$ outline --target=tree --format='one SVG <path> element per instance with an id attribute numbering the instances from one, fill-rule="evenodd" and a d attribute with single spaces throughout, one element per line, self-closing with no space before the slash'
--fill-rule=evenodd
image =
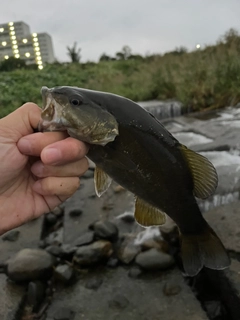
<path id="1" fill-rule="evenodd" d="M 79 63 L 81 58 L 80 51 L 81 53 L 81 48 L 78 48 L 77 50 L 77 42 L 74 42 L 73 46 L 71 47 L 67 46 L 67 51 L 68 51 L 67 53 L 73 63 Z"/>
<path id="2" fill-rule="evenodd" d="M 128 60 L 130 58 L 131 54 L 131 49 L 130 47 L 126 45 L 127 46 L 123 46 L 122 51 L 118 52 L 117 52 L 115 56 L 116 56 L 117 60 Z"/>
<path id="3" fill-rule="evenodd" d="M 13 71 L 11 70 L 26 68 L 26 64 L 24 60 L 13 57 L 9 57 L 9 59 L 7 59 L 1 62 L 0 67 L 0 71 Z"/>
<path id="4" fill-rule="evenodd" d="M 104 53 L 100 56 L 99 61 L 107 61 L 111 60 L 111 57 Z"/>

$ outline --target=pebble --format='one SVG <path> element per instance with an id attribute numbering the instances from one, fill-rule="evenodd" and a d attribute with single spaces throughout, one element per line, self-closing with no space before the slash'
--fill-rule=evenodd
<path id="1" fill-rule="evenodd" d="M 54 256 L 59 257 L 62 255 L 62 251 L 61 247 L 60 247 L 56 245 L 52 245 L 50 246 L 49 246 L 45 249 L 46 251 Z"/>
<path id="2" fill-rule="evenodd" d="M 93 278 L 89 280 L 88 281 L 85 286 L 88 289 L 96 290 L 100 287 L 103 282 L 103 280 L 98 278 Z"/>
<path id="3" fill-rule="evenodd" d="M 46 240 L 40 240 L 38 244 L 38 247 L 42 249 L 45 249 L 47 246 L 46 242 L 44 241 Z"/>
<path id="4" fill-rule="evenodd" d="M 44 300 L 45 296 L 46 285 L 39 281 L 34 281 L 36 282 L 31 282 L 28 284 L 27 295 L 27 304 L 32 307 L 32 311 L 35 312 Z"/>
<path id="5" fill-rule="evenodd" d="M 169 246 L 167 242 L 161 239 L 157 239 L 149 238 L 151 239 L 146 239 L 142 244 L 141 242 L 141 247 L 143 251 L 153 248 L 157 249 L 164 252 L 169 252 Z"/>
<path id="6" fill-rule="evenodd" d="M 49 234 L 48 237 L 45 238 L 45 241 L 47 245 L 61 245 L 63 241 L 63 228 L 61 228 Z"/>
<path id="7" fill-rule="evenodd" d="M 130 214 L 126 214 L 122 215 L 120 219 L 125 222 L 130 223 L 136 222 L 135 221 L 134 215 L 129 213 Z"/>
<path id="8" fill-rule="evenodd" d="M 154 270 L 165 269 L 171 267 L 175 263 L 173 258 L 170 254 L 164 253 L 154 248 L 151 249 L 143 252 L 142 252 L 137 255 L 136 260 L 135 260 L 138 265 L 144 269 L 149 270 Z"/>
<path id="9" fill-rule="evenodd" d="M 62 207 L 58 207 L 60 206 L 56 207 L 53 211 L 52 209 L 52 213 L 58 217 L 59 217 L 63 216 L 64 212 L 64 208 Z"/>
<path id="10" fill-rule="evenodd" d="M 125 296 L 118 294 L 116 294 L 113 298 L 113 299 L 109 301 L 109 307 L 114 308 L 120 309 L 124 309 L 128 306 L 129 302 L 129 301 Z"/>
<path id="11" fill-rule="evenodd" d="M 80 209 L 73 209 L 75 210 L 71 210 L 69 213 L 69 216 L 72 217 L 78 217 L 84 212 Z"/>
<path id="12" fill-rule="evenodd" d="M 133 240 L 126 239 L 121 245 L 120 249 L 118 251 L 118 259 L 122 262 L 126 264 L 128 264 L 133 261 L 136 256 L 141 252 L 141 248 L 139 245 L 135 245 Z"/>
<path id="13" fill-rule="evenodd" d="M 73 320 L 75 317 L 75 312 L 70 309 L 66 308 L 60 308 L 54 313 L 53 318 L 55 320 Z"/>
<path id="14" fill-rule="evenodd" d="M 12 230 L 8 232 L 2 236 L 2 240 L 5 241 L 7 241 L 14 242 L 18 240 L 20 233 L 20 231 L 18 230 Z"/>
<path id="15" fill-rule="evenodd" d="M 139 267 L 135 266 L 136 267 L 133 267 L 129 270 L 128 275 L 129 277 L 134 279 L 139 278 L 142 273 L 142 271 Z"/>
<path id="16" fill-rule="evenodd" d="M 96 237 L 100 238 L 101 239 L 106 239 L 111 240 L 113 241 L 117 239 L 118 235 L 118 229 L 115 224 L 112 223 L 112 222 L 105 220 L 107 221 L 98 221 L 93 225 L 93 229 Z"/>
<path id="17" fill-rule="evenodd" d="M 7 264 L 7 274 L 10 279 L 17 282 L 26 281 L 32 281 L 41 279 L 42 280 L 48 279 L 51 277 L 55 260 L 49 253 L 44 250 L 40 249 L 23 249 L 10 259 Z"/>
<path id="18" fill-rule="evenodd" d="M 221 302 L 219 301 L 212 300 L 210 301 L 205 301 L 204 305 L 206 309 L 207 313 L 209 317 L 209 319 L 221 319 L 222 307 Z"/>
<path id="19" fill-rule="evenodd" d="M 82 266 L 89 266 L 97 263 L 108 258 L 109 258 L 113 251 L 111 242 L 102 240 L 100 240 L 88 245 L 82 246 L 78 248 L 74 256 L 73 261 L 78 264 Z"/>
<path id="20" fill-rule="evenodd" d="M 166 283 L 165 284 L 163 288 L 163 293 L 167 296 L 172 296 L 176 295 L 181 292 L 181 287 L 178 285 L 174 283 L 168 282 Z"/>
<path id="21" fill-rule="evenodd" d="M 89 179 L 94 177 L 94 171 L 90 170 L 86 171 L 85 174 L 80 178 Z"/>
<path id="22" fill-rule="evenodd" d="M 61 247 L 61 254 L 62 258 L 69 260 L 71 260 L 77 249 L 78 248 L 69 244 L 63 244 Z"/>
<path id="23" fill-rule="evenodd" d="M 116 258 L 111 258 L 111 256 L 107 263 L 107 266 L 111 268 L 116 268 L 118 266 L 119 260 Z"/>
<path id="24" fill-rule="evenodd" d="M 89 231 L 85 233 L 78 238 L 73 242 L 73 246 L 80 246 L 88 244 L 93 242 L 94 238 L 94 232 L 90 231 Z"/>
<path id="25" fill-rule="evenodd" d="M 59 265 L 56 267 L 54 272 L 55 276 L 56 279 L 64 283 L 65 284 L 70 284 L 74 276 L 74 271 L 72 267 L 66 264 L 62 264 L 64 265 Z"/>
<path id="26" fill-rule="evenodd" d="M 46 220 L 49 225 L 53 225 L 57 222 L 58 218 L 54 213 L 51 212 L 47 214 L 46 213 L 45 218 Z"/>

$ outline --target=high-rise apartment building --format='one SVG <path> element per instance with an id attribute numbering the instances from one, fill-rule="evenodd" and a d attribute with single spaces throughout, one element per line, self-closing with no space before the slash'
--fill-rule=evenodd
<path id="1" fill-rule="evenodd" d="M 21 22 L 9 22 L 4 24 L 0 24 L 0 61 L 12 57 L 19 58 L 25 60 L 26 64 L 37 64 L 39 69 L 42 69 L 45 63 L 51 63 L 55 60 L 53 51 L 53 47 L 51 37 L 46 33 L 31 33 L 29 27 L 26 23 L 19 21 Z"/>

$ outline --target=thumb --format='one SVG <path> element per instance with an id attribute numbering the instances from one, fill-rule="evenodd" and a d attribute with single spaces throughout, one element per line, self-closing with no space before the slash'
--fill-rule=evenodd
<path id="1" fill-rule="evenodd" d="M 19 135 L 20 137 L 23 136 L 33 133 L 34 131 L 37 127 L 41 117 L 41 110 L 36 104 L 29 102 L 17 109 L 4 118 L 0 119 L 0 125 L 1 129 L 2 129 L 6 128 L 7 130 L 16 131 Z"/>

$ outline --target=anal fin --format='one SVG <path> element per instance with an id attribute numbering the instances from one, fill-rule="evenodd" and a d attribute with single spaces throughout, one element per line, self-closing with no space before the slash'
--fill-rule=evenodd
<path id="1" fill-rule="evenodd" d="M 137 198 L 136 200 L 135 207 L 135 211 L 134 215 L 137 222 L 144 227 L 161 225 L 165 223 L 166 221 L 166 217 L 164 212 L 148 203 L 141 199 Z"/>

